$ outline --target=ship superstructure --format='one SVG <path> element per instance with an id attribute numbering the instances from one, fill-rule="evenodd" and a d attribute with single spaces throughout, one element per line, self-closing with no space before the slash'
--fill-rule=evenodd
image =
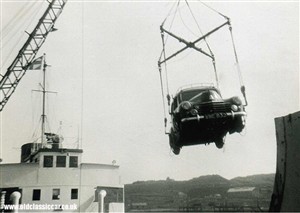
<path id="1" fill-rule="evenodd" d="M 123 186 L 120 182 L 119 166 L 117 165 L 86 163 L 82 163 L 81 159 L 83 151 L 82 149 L 70 149 L 61 147 L 61 143 L 57 139 L 57 135 L 53 134 L 48 134 L 46 147 L 37 146 L 33 143 L 27 143 L 22 146 L 21 163 L 0 164 L 1 178 L 0 184 L 1 200 L 0 211 L 7 211 L 10 204 L 21 204 L 18 211 L 45 211 L 62 210 L 76 212 L 101 212 L 101 205 L 103 206 L 103 212 L 123 211 L 124 207 L 124 193 Z M 105 192 L 104 202 L 101 204 L 101 194 Z M 29 209 L 21 209 L 21 207 L 26 208 L 26 204 Z"/>

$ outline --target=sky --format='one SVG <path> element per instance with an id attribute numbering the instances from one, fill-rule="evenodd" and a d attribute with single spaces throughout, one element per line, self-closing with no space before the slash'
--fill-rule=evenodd
<path id="1" fill-rule="evenodd" d="M 48 130 L 62 134 L 64 138 L 63 145 L 72 148 L 78 146 L 84 150 L 83 163 L 105 163 L 110 164 L 115 160 L 120 167 L 121 177 L 124 184 L 140 180 L 162 180 L 168 177 L 177 180 L 187 180 L 204 175 L 217 174 L 229 179 L 239 176 L 276 172 L 276 142 L 274 118 L 299 111 L 299 1 L 205 1 L 206 4 L 230 18 L 233 29 L 233 34 L 248 100 L 246 128 L 242 134 L 227 135 L 224 149 L 217 149 L 214 144 L 183 147 L 179 156 L 172 154 L 168 142 L 168 137 L 164 132 L 164 112 L 157 61 L 162 50 L 162 44 L 159 27 L 167 16 L 165 27 L 191 42 L 200 36 L 198 25 L 204 33 L 218 26 L 225 21 L 222 17 L 198 1 L 192 1 L 189 5 L 197 22 L 197 25 L 184 1 L 180 2 L 178 14 L 174 12 L 175 1 L 82 1 L 69 0 L 55 25 L 58 30 L 49 34 L 38 55 L 46 54 L 46 60 L 49 65 L 47 72 L 47 90 L 58 92 L 47 96 L 47 110 Z M 39 137 L 41 95 L 31 91 L 39 88 L 43 72 L 35 71 L 28 71 L 0 115 L 0 157 L 4 163 L 15 163 L 20 161 L 20 147 L 25 143 L 31 142 Z M 5 72 L 27 38 L 25 31 L 31 32 L 47 5 L 44 1 L 11 1 L 1 0 L 1 75 Z M 211 61 L 207 57 L 190 49 L 167 62 L 169 90 L 173 95 L 179 87 L 192 83 L 215 82 Z M 241 96 L 240 87 L 229 31 L 227 25 L 207 39 L 216 57 L 220 87 L 223 97 Z M 184 46 L 177 41 L 168 37 L 166 52 L 170 54 Z M 199 46 L 206 48 L 203 42 Z"/>

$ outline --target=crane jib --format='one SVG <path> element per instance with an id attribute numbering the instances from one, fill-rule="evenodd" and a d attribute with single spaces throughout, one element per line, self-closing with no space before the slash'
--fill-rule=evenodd
<path id="1" fill-rule="evenodd" d="M 55 23 L 57 19 L 61 13 L 64 7 L 68 0 L 52 0 L 49 4 L 46 10 L 43 14 L 38 23 L 32 32 L 30 33 L 28 38 L 20 50 L 18 54 L 12 63 L 7 70 L 5 74 L 1 76 L 0 83 L 0 113 L 11 96 L 15 90 L 18 84 L 22 78 L 25 74 L 28 67 L 35 58 L 38 51 L 45 41 L 47 36 L 52 30 Z"/>

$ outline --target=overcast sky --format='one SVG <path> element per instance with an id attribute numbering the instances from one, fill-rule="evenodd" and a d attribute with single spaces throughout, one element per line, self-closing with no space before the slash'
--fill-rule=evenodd
<path id="1" fill-rule="evenodd" d="M 84 151 L 83 162 L 100 163 L 111 163 L 114 159 L 120 167 L 123 184 L 139 180 L 157 180 L 169 177 L 178 180 L 185 180 L 203 175 L 218 174 L 226 178 L 263 173 L 276 173 L 276 144 L 274 118 L 298 111 L 299 107 L 299 2 L 259 1 L 205 1 L 209 6 L 231 18 L 234 37 L 248 99 L 249 105 L 246 109 L 248 114 L 246 127 L 243 134 L 227 135 L 224 149 L 217 149 L 214 144 L 184 147 L 178 156 L 173 155 L 168 145 L 168 136 L 164 134 L 163 109 L 157 61 L 162 48 L 159 26 L 166 17 L 175 1 L 136 1 L 119 2 L 91 1 L 85 2 L 69 0 L 55 26 L 58 30 L 50 34 L 37 56 L 46 53 L 46 62 L 52 66 L 47 70 L 48 89 L 58 94 L 48 94 L 47 114 L 50 131 L 63 133 L 65 146 L 76 147 L 78 138 L 82 138 L 80 145 Z M 38 71 L 28 71 L 0 115 L 1 121 L 1 157 L 4 163 L 20 162 L 20 145 L 31 142 L 39 135 L 40 106 L 41 102 L 40 94 L 34 93 L 31 89 L 38 89 L 42 74 Z M 30 32 L 40 17 L 46 6 L 44 2 L 12 1 L 1 0 L 1 74 L 5 72 L 26 39 L 25 29 Z M 189 50 L 168 63 L 169 86 L 172 94 L 182 85 L 194 83 L 213 82 L 213 70 L 209 59 L 197 52 Z M 208 38 L 216 57 L 222 97 L 241 96 L 228 26 Z M 179 8 L 181 14 L 174 19 L 172 30 L 189 41 L 200 36 L 194 21 L 188 11 L 186 4 L 182 1 Z M 190 6 L 202 30 L 206 32 L 223 23 L 224 19 L 196 0 Z M 169 37 L 166 49 L 169 54 L 183 45 Z M 171 22 L 173 12 L 166 21 L 166 27 Z"/>

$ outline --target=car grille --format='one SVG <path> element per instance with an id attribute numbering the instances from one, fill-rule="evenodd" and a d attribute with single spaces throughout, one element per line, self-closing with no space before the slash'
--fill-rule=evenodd
<path id="1" fill-rule="evenodd" d="M 231 105 L 229 103 L 219 102 L 210 102 L 208 103 L 203 103 L 195 105 L 196 110 L 197 108 L 198 113 L 203 115 L 204 114 L 218 113 L 223 112 L 230 112 L 231 110 Z"/>

